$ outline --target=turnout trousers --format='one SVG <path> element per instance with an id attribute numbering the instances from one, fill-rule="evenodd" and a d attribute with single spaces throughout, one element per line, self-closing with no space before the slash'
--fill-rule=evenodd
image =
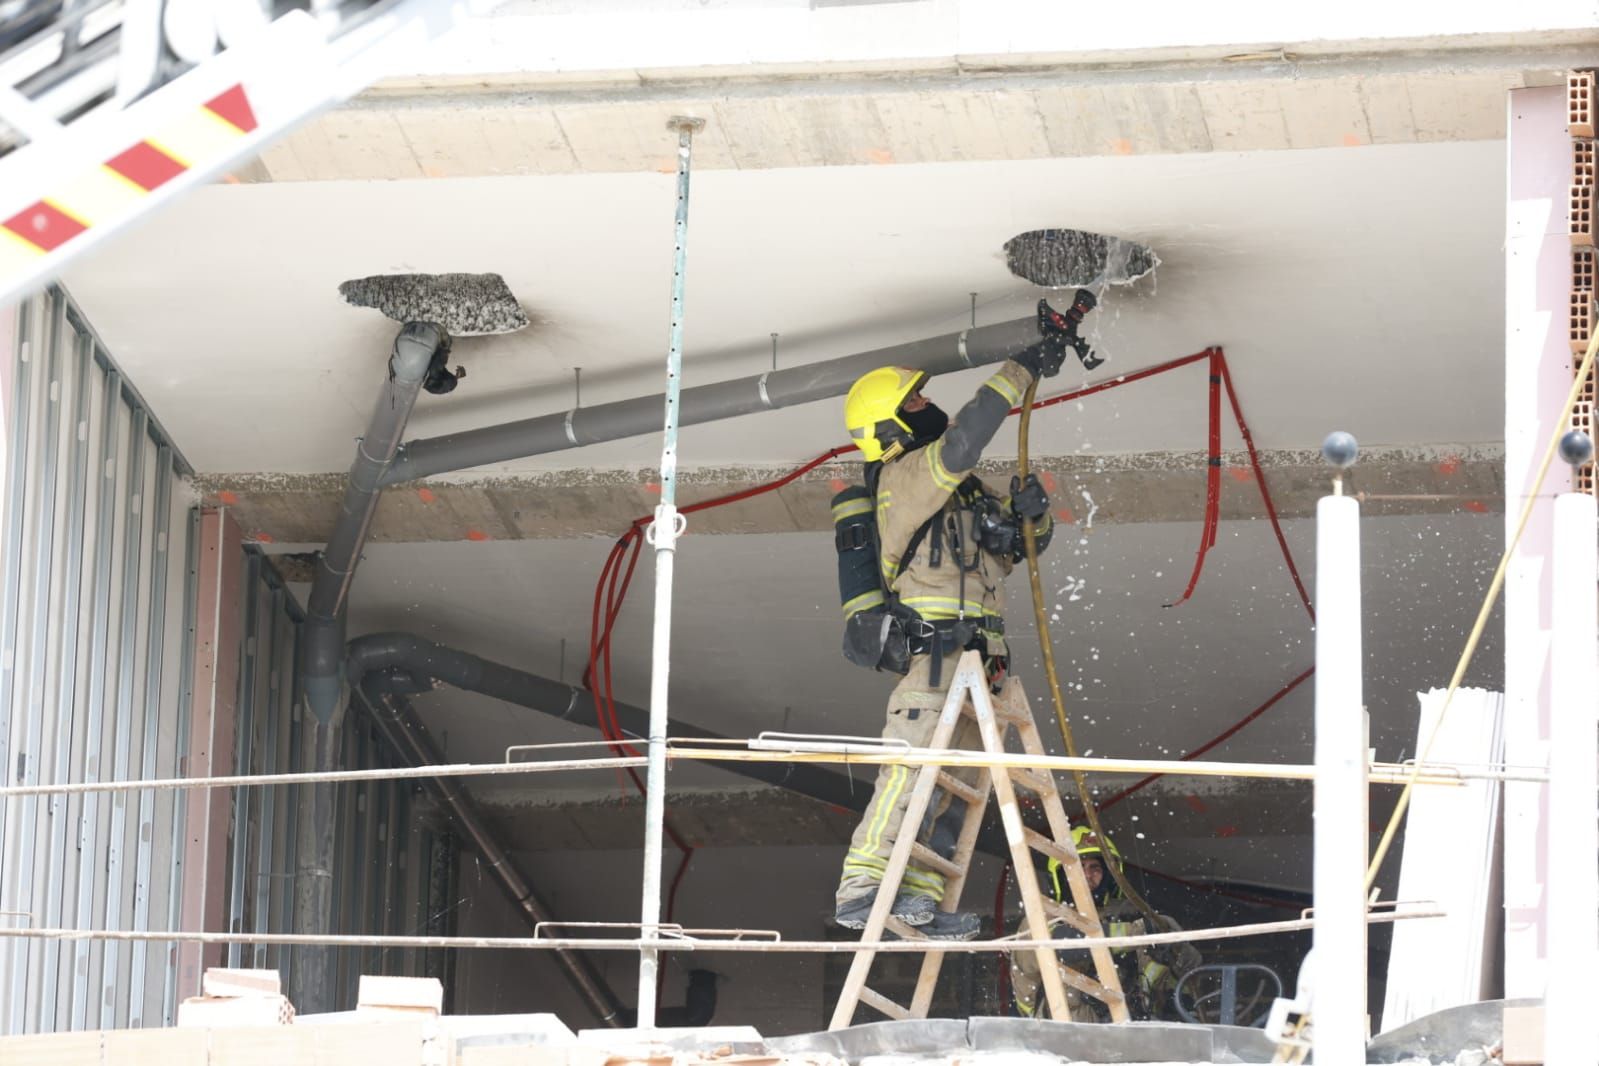
<path id="1" fill-rule="evenodd" d="M 891 852 L 899 835 L 919 767 L 883 764 L 877 774 L 873 796 L 851 839 L 835 899 L 838 904 L 873 894 L 880 883 Z M 886 740 L 903 740 L 913 747 L 925 747 L 931 741 L 953 679 L 960 650 L 944 655 L 938 686 L 930 684 L 931 655 L 914 656 L 909 670 L 890 695 L 882 737 Z M 943 790 L 936 790 L 917 839 L 945 857 L 952 855 L 965 803 Z M 907 866 L 899 892 L 943 899 L 946 881 L 941 874 L 917 864 L 914 859 Z M 962 715 L 949 747 L 981 750 L 980 732 L 974 719 Z M 975 784 L 983 769 L 963 768 L 950 771 L 959 780 Z"/>

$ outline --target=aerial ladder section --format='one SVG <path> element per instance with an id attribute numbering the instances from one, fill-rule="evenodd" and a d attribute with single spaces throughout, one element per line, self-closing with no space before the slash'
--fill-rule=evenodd
<path id="1" fill-rule="evenodd" d="M 407 58 L 462 22 L 491 10 L 500 0 L 315 0 L 297 5 L 241 0 L 206 3 L 167 0 L 0 0 L 0 308 L 61 273 L 71 261 L 187 191 L 229 173 L 296 125 L 388 74 L 403 73 Z"/>

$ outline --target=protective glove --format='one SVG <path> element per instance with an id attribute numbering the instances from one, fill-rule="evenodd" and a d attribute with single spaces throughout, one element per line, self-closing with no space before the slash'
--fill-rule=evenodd
<path id="1" fill-rule="evenodd" d="M 1052 377 L 1059 373 L 1069 346 L 1064 336 L 1054 335 L 1046 338 L 1013 357 L 1014 361 L 1029 371 L 1035 378 Z"/>
<path id="2" fill-rule="evenodd" d="M 1050 512 L 1050 502 L 1048 496 L 1036 475 L 1028 473 L 1025 483 L 1015 475 L 1011 480 L 1010 491 L 1010 501 L 1011 509 L 1018 517 L 1029 520 L 1037 520 Z"/>

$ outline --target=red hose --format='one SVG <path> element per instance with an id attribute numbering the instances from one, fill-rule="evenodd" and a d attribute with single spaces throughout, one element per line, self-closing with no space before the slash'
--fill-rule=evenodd
<path id="1" fill-rule="evenodd" d="M 1269 698 L 1227 729 L 1199 747 L 1181 756 L 1179 761 L 1193 761 L 1231 737 L 1268 710 L 1311 676 L 1315 668 L 1311 666 L 1280 688 Z M 1111 796 L 1097 806 L 1102 811 L 1124 800 L 1164 775 L 1159 773 L 1149 775 Z"/>
<path id="2" fill-rule="evenodd" d="M 1315 611 L 1296 566 L 1282 530 L 1248 426 L 1242 414 L 1227 364 L 1224 357 L 1221 363 L 1221 375 L 1237 426 L 1248 453 L 1265 508 L 1290 575 L 1313 623 L 1315 619 Z"/>

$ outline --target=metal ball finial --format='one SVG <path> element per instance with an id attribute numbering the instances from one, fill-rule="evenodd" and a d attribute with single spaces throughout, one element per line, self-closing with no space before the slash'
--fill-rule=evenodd
<path id="1" fill-rule="evenodd" d="M 1593 460 L 1595 448 L 1593 439 L 1584 431 L 1574 428 L 1563 435 L 1559 443 L 1559 454 L 1564 461 L 1573 467 L 1581 467 Z"/>
<path id="2" fill-rule="evenodd" d="M 1327 463 L 1342 470 L 1351 466 L 1355 463 L 1358 453 L 1358 443 L 1352 435 L 1344 431 L 1334 431 L 1327 436 L 1321 445 L 1321 454 Z"/>

